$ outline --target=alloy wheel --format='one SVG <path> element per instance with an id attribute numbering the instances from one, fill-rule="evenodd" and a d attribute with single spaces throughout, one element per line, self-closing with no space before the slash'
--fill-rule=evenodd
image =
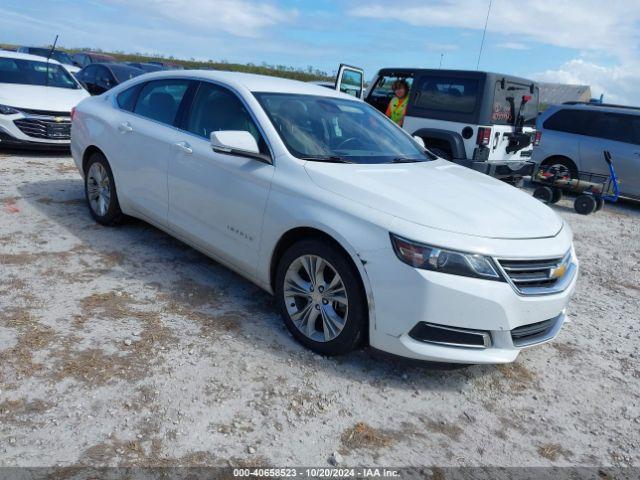
<path id="1" fill-rule="evenodd" d="M 338 336 L 345 326 L 348 316 L 348 299 L 344 282 L 334 267 L 324 259 L 315 255 L 302 255 L 292 262 L 285 274 L 283 290 L 284 299 L 288 314 L 296 327 L 301 333 L 312 340 L 319 342 L 329 342 Z"/>
<path id="2" fill-rule="evenodd" d="M 99 162 L 95 162 L 91 166 L 87 174 L 87 194 L 90 205 L 95 214 L 102 217 L 106 215 L 111 201 L 111 188 L 109 176 L 103 165 Z"/>

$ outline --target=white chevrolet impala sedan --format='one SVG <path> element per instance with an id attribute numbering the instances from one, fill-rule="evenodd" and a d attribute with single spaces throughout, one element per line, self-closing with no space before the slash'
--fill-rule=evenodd
<path id="1" fill-rule="evenodd" d="M 226 72 L 183 71 L 154 73 L 130 80 L 102 95 L 82 101 L 73 113 L 71 147 L 76 164 L 83 177 L 90 214 L 102 225 L 116 225 L 126 214 L 145 220 L 226 265 L 274 295 L 287 327 L 302 344 L 324 355 L 344 354 L 364 344 L 388 353 L 420 360 L 460 363 L 500 363 L 513 361 L 522 348 L 549 341 L 559 333 L 578 273 L 570 227 L 551 210 L 531 196 L 493 178 L 435 157 L 404 131 L 366 103 L 320 86 L 270 77 Z"/>

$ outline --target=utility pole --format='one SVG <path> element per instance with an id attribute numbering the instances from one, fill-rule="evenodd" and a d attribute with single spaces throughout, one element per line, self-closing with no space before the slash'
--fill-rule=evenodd
<path id="1" fill-rule="evenodd" d="M 488 7 L 486 19 L 483 32 L 482 37 L 479 54 L 478 57 L 476 71 L 477 69 L 478 71 L 484 44 L 487 27 L 491 9 L 492 1 L 493 0 L 489 0 L 489 5 Z"/>
<path id="2" fill-rule="evenodd" d="M 443 68 L 442 67 L 442 66 L 444 55 L 445 54 L 441 53 L 440 60 L 439 69 Z"/>

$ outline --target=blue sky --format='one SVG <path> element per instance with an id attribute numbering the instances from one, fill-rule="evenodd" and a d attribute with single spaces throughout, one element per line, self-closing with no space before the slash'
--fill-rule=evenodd
<path id="1" fill-rule="evenodd" d="M 289 65 L 304 68 L 312 66 L 332 73 L 340 62 L 363 66 L 370 78 L 380 66 L 438 67 L 442 53 L 444 68 L 475 69 L 489 0 L 315 0 L 45 0 L 4 0 L 0 6 L 0 42 L 33 45 L 48 44 L 58 32 L 61 45 L 171 55 L 175 57 Z M 493 0 L 480 68 L 543 80 L 590 84 L 594 95 L 603 93 L 608 101 L 640 104 L 640 0 L 615 0 L 606 5 L 596 0 Z"/>

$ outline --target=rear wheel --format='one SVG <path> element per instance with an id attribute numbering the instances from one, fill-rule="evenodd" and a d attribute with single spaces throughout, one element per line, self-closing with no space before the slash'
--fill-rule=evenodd
<path id="1" fill-rule="evenodd" d="M 347 353 L 360 345 L 366 333 L 367 318 L 366 299 L 361 287 L 357 271 L 347 256 L 337 249 L 318 240 L 311 239 L 301 241 L 293 245 L 285 252 L 278 265 L 276 275 L 276 299 L 287 328 L 298 341 L 312 350 L 325 355 L 337 355 Z"/>
<path id="2" fill-rule="evenodd" d="M 554 174 L 558 177 L 563 177 L 567 176 L 572 179 L 578 178 L 578 171 L 576 165 L 570 159 L 562 157 L 553 157 L 546 160 L 542 163 L 548 173 Z"/>
<path id="3" fill-rule="evenodd" d="M 597 204 L 596 200 L 593 195 L 581 194 L 576 199 L 574 203 L 574 208 L 576 212 L 583 215 L 587 215 L 593 213 L 596 209 Z"/>
<path id="4" fill-rule="evenodd" d="M 535 189 L 533 193 L 534 198 L 538 199 L 544 203 L 552 203 L 553 195 L 553 191 L 550 187 L 546 186 L 540 186 Z"/>
<path id="5" fill-rule="evenodd" d="M 117 196 L 113 175 L 109 164 L 105 156 L 101 152 L 96 152 L 91 155 L 86 167 L 85 180 L 85 194 L 89 207 L 90 214 L 98 223 L 108 226 L 115 225 L 121 222 L 123 218 L 123 214 L 120 208 Z"/>

